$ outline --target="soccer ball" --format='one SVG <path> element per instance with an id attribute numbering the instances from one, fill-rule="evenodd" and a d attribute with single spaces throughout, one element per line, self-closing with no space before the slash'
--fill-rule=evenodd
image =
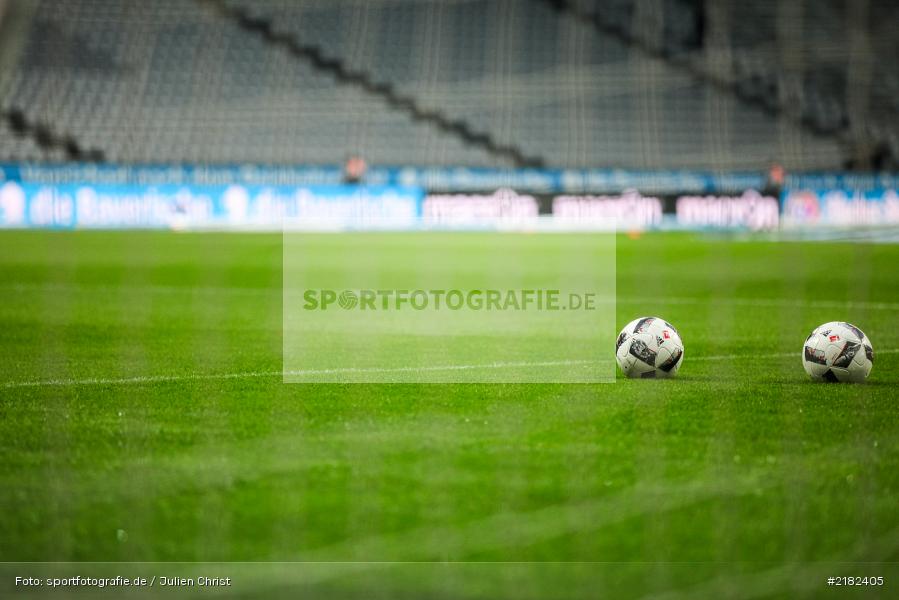
<path id="1" fill-rule="evenodd" d="M 657 317 L 643 317 L 628 323 L 618 336 L 616 343 L 616 358 L 619 366 L 625 375 L 632 378 L 660 378 L 673 377 L 677 372 L 682 362 L 685 347 L 676 329 L 669 322 Z"/>
<path id="2" fill-rule="evenodd" d="M 812 379 L 820 381 L 837 382 L 861 382 L 865 380 L 872 369 L 874 357 L 872 345 L 866 335 L 858 328 L 846 322 L 829 322 L 818 327 L 806 339 L 803 351 L 803 366 Z"/>

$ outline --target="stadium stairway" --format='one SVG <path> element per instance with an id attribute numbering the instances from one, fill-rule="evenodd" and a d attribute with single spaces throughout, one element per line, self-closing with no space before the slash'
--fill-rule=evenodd
<path id="1" fill-rule="evenodd" d="M 216 0 L 268 21 L 276 35 L 316 47 L 323 58 L 335 61 L 404 96 L 413 98 L 417 105 L 489 135 L 496 143 L 521 149 L 522 153 L 543 157 L 548 166 L 696 169 L 758 169 L 777 159 L 790 169 L 838 168 L 845 154 L 838 141 L 781 118 L 764 104 L 748 105 L 729 91 L 677 69 L 657 53 L 647 53 L 595 26 L 560 12 L 557 5 L 543 0 L 460 0 L 444 3 L 397 0 L 310 0 L 300 3 L 283 0 Z M 672 39 L 668 53 L 699 35 L 686 17 L 673 19 L 662 40 Z M 632 0 L 594 3 L 613 11 L 621 28 L 630 26 Z"/>
<path id="2" fill-rule="evenodd" d="M 102 150 L 93 148 L 83 148 L 79 142 L 70 135 L 64 135 L 55 131 L 51 125 L 30 121 L 20 108 L 14 107 L 0 113 L 0 136 L 8 141 L 15 149 L 13 153 L 23 156 L 29 160 L 57 161 L 68 160 L 84 162 L 105 162 L 105 156 Z"/>
<path id="3" fill-rule="evenodd" d="M 567 15 L 650 56 L 654 56 L 699 81 L 723 89 L 745 105 L 767 112 L 776 119 L 785 119 L 820 139 L 829 139 L 846 148 L 847 159 L 843 167 L 886 169 L 899 167 L 899 78 L 890 61 L 880 61 L 876 57 L 896 55 L 895 35 L 870 35 L 867 40 L 880 46 L 858 45 L 850 47 L 853 30 L 889 28 L 899 13 L 893 0 L 873 0 L 852 8 L 840 0 L 810 0 L 788 3 L 771 0 L 707 3 L 691 0 L 652 0 L 651 4 L 659 15 L 635 15 L 635 1 L 625 0 L 598 2 L 591 0 L 539 0 L 554 8 L 561 15 Z M 846 55 L 852 53 L 856 71 L 869 72 L 874 86 L 857 81 L 851 94 Z M 721 30 L 721 25 L 728 22 L 746 24 Z M 703 48 L 704 38 L 721 47 Z M 814 22 L 814 28 L 802 29 L 802 22 Z"/>
<path id="4" fill-rule="evenodd" d="M 41 139 L 75 140 L 82 152 L 101 151 L 107 160 L 122 163 L 212 163 L 315 164 L 343 162 L 349 152 L 361 154 L 374 164 L 401 164 L 513 167 L 513 160 L 494 154 L 390 107 L 383 97 L 365 92 L 360 86 L 346 85 L 278 46 L 248 32 L 195 2 L 156 0 L 151 3 L 123 3 L 118 0 L 71 0 L 61 4 L 52 0 L 23 0 L 15 7 L 32 9 L 13 29 L 20 41 L 17 52 L 0 55 L 7 65 L 0 73 L 0 125 L 0 160 L 69 160 L 65 144 L 43 148 L 30 135 L 37 125 L 54 134 Z M 27 127 L 14 128 L 8 117 L 20 114 Z M 8 44 L 13 36 L 5 36 L 0 42 Z"/>
<path id="5" fill-rule="evenodd" d="M 478 130 L 465 120 L 450 118 L 441 111 L 424 107 L 414 96 L 398 92 L 391 83 L 374 81 L 371 73 L 351 68 L 340 59 L 326 56 L 319 46 L 299 42 L 293 35 L 276 30 L 272 19 L 254 15 L 241 6 L 221 0 L 195 0 L 199 3 L 213 7 L 221 16 L 235 20 L 244 31 L 262 36 L 268 43 L 282 47 L 298 59 L 305 61 L 321 72 L 333 75 L 341 84 L 359 87 L 368 94 L 379 97 L 392 109 L 406 113 L 415 121 L 429 124 L 440 132 L 456 136 L 469 146 L 479 148 L 500 159 L 509 160 L 515 166 L 521 168 L 531 167 L 538 168 L 545 166 L 545 161 L 540 155 L 528 155 L 515 145 L 499 143 L 489 132 Z"/>

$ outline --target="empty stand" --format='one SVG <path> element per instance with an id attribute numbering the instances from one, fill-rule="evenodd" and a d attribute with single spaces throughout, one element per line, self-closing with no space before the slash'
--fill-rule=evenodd
<path id="1" fill-rule="evenodd" d="M 726 87 L 694 75 L 707 67 L 701 4 L 687 0 L 546 2 L 539 0 L 302 0 L 216 0 L 230 10 L 268 21 L 275 32 L 413 100 L 421 107 L 554 167 L 586 167 L 759 169 L 776 160 L 791 169 L 839 169 L 847 159 L 846 135 L 861 101 L 849 102 L 847 70 L 838 56 L 848 48 L 836 3 L 807 0 L 800 18 L 824 24 L 787 52 L 771 40 L 783 39 L 781 2 L 729 3 L 726 13 L 732 24 Z M 175 0 L 136 3 L 107 0 L 71 0 L 64 3 L 44 1 L 35 9 L 28 40 L 15 71 L 0 74 L 0 109 L 24 109 L 30 118 L 76 138 L 83 147 L 102 149 L 110 160 L 129 162 L 215 162 L 332 163 L 359 152 L 376 164 L 514 166 L 514 161 L 398 109 L 381 96 L 316 67 L 215 10 L 215 2 Z M 861 100 L 866 118 L 853 132 L 896 148 L 896 76 L 887 65 L 873 65 L 870 76 L 879 82 Z M 34 149 L 4 134 L 0 139 L 0 156 L 7 158 L 35 158 Z M 659 8 L 665 19 L 654 21 L 646 6 Z M 889 52 L 896 44 L 887 40 L 877 52 Z"/>

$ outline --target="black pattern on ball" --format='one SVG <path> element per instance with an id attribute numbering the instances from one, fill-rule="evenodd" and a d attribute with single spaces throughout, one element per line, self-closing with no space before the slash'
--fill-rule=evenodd
<path id="1" fill-rule="evenodd" d="M 669 372 L 677 365 L 681 358 L 683 354 L 682 349 L 675 349 L 672 353 L 670 357 L 660 365 L 659 364 L 658 369 L 665 372 Z"/>
<path id="2" fill-rule="evenodd" d="M 846 322 L 841 323 L 849 329 L 855 333 L 859 340 L 861 340 L 865 337 L 863 332 L 855 326 Z"/>
<path id="3" fill-rule="evenodd" d="M 616 353 L 620 348 L 620 346 L 624 343 L 627 338 L 627 334 L 625 332 L 621 332 L 617 339 L 616 344 Z"/>
<path id="4" fill-rule="evenodd" d="M 826 365 L 826 360 L 825 355 L 823 351 L 812 348 L 808 346 L 804 346 L 804 352 L 805 360 L 817 364 Z"/>
<path id="5" fill-rule="evenodd" d="M 634 356 L 643 362 L 651 366 L 655 366 L 655 361 L 658 354 L 652 350 L 641 340 L 634 340 L 631 345 L 629 350 L 630 354 Z"/>
<path id="6" fill-rule="evenodd" d="M 846 342 L 843 347 L 839 355 L 834 359 L 833 364 L 834 367 L 847 368 L 857 353 L 861 345 L 853 342 Z"/>
<path id="7" fill-rule="evenodd" d="M 655 319 L 652 316 L 647 318 L 642 318 L 636 325 L 634 329 L 633 333 L 641 333 L 644 329 L 644 328 L 649 326 Z"/>

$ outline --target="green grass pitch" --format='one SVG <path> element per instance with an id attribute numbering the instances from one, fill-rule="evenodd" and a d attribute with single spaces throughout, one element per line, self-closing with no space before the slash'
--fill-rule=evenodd
<path id="1" fill-rule="evenodd" d="M 280 235 L 65 232 L 2 232 L 0 247 L 0 561 L 258 561 L 269 573 L 229 593 L 339 598 L 819 597 L 848 591 L 825 586 L 828 575 L 886 576 L 885 588 L 854 591 L 891 596 L 899 583 L 899 248 L 888 244 L 786 243 L 685 234 L 654 234 L 617 240 L 617 327 L 642 315 L 660 315 L 679 327 L 687 357 L 676 380 L 578 384 L 281 384 L 281 239 Z M 830 320 L 849 320 L 863 329 L 875 345 L 874 370 L 864 385 L 814 384 L 804 374 L 798 354 L 809 330 Z M 428 244 L 428 234 L 369 234 L 373 248 L 397 239 Z M 553 236 L 532 236 L 552 254 Z"/>

